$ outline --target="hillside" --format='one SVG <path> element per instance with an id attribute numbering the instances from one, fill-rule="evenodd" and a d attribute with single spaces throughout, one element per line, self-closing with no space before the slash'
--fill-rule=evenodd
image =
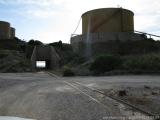
<path id="1" fill-rule="evenodd" d="M 31 68 L 30 61 L 26 58 L 24 53 L 19 51 L 11 50 L 0 50 L 0 72 L 28 72 L 32 70 Z"/>
<path id="2" fill-rule="evenodd" d="M 25 43 L 25 42 L 18 39 L 19 38 L 16 38 L 12 39 L 6 39 L 0 40 L 0 64 L 1 62 L 0 67 L 0 72 L 28 72 L 32 70 L 31 68 L 30 61 L 30 60 L 26 58 L 26 55 L 22 48 L 22 47 Z"/>

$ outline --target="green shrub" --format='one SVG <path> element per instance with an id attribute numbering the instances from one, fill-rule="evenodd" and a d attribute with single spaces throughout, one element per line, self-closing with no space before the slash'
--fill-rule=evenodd
<path id="1" fill-rule="evenodd" d="M 63 76 L 75 76 L 75 74 L 70 68 L 66 67 L 65 67 L 63 71 Z"/>
<path id="2" fill-rule="evenodd" d="M 4 50 L 3 49 L 11 50 L 15 50 L 20 51 L 21 49 L 18 43 L 19 42 L 14 39 L 4 39 L 0 40 L 0 49 Z"/>
<path id="3" fill-rule="evenodd" d="M 48 44 L 56 48 L 61 48 L 62 50 L 63 45 L 62 41 L 57 42 L 50 43 Z"/>
<path id="4" fill-rule="evenodd" d="M 40 41 L 31 39 L 27 44 L 30 45 L 34 46 L 37 45 L 42 45 L 44 44 Z"/>
<path id="5" fill-rule="evenodd" d="M 90 68 L 90 70 L 96 73 L 102 73 L 110 71 L 118 68 L 121 64 L 121 58 L 119 56 L 109 55 L 102 55 L 98 57 L 97 57 L 91 65 Z"/>
<path id="6" fill-rule="evenodd" d="M 86 58 L 84 57 L 79 56 L 75 56 L 72 60 L 73 63 L 77 64 L 81 64 L 85 62 L 86 62 Z"/>
<path id="7" fill-rule="evenodd" d="M 150 71 L 155 71 L 160 70 L 160 55 L 158 54 L 146 54 L 148 55 L 134 56 L 126 57 L 124 60 L 123 64 L 123 68 L 127 69 L 128 70 L 142 70 L 147 71 L 145 70 Z"/>
<path id="8" fill-rule="evenodd" d="M 2 59 L 8 56 L 8 54 L 0 53 L 0 59 Z"/>

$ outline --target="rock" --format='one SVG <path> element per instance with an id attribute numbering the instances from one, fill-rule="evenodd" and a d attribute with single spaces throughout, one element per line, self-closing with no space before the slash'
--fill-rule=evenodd
<path id="1" fill-rule="evenodd" d="M 126 90 L 119 90 L 118 92 L 118 96 L 121 96 L 122 97 L 127 95 Z"/>
<path id="2" fill-rule="evenodd" d="M 145 90 L 146 89 L 150 89 L 150 86 L 144 85 Z"/>
<path id="3" fill-rule="evenodd" d="M 153 92 L 150 94 L 155 95 L 157 95 L 159 93 L 155 91 L 151 91 Z"/>

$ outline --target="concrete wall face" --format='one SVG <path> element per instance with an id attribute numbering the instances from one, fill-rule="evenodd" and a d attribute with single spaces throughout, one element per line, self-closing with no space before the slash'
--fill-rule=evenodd
<path id="1" fill-rule="evenodd" d="M 116 53 L 117 49 L 117 47 L 115 43 L 117 41 L 131 41 L 144 40 L 144 38 L 141 34 L 137 34 L 132 32 L 112 32 L 108 33 L 91 33 L 87 35 L 88 34 L 83 35 L 79 35 L 71 38 L 71 44 L 73 48 L 74 52 L 75 52 L 83 56 L 89 57 L 93 55 L 108 53 Z M 114 44 L 110 44 L 112 43 L 112 40 Z"/>
<path id="2" fill-rule="evenodd" d="M 128 10 L 120 8 L 102 8 L 104 9 L 100 9 L 92 10 L 87 12 L 82 15 L 82 34 L 93 33 L 111 32 L 123 32 L 134 31 L 134 23 L 133 19 L 134 13 Z"/>
<path id="3" fill-rule="evenodd" d="M 36 61 L 46 61 L 47 65 L 46 64 L 46 69 L 57 69 L 59 66 L 60 57 L 59 56 L 56 52 L 54 48 L 51 46 L 47 46 L 43 45 L 41 46 L 35 46 L 34 50 L 33 51 L 31 59 L 32 67 L 35 68 L 36 68 Z"/>

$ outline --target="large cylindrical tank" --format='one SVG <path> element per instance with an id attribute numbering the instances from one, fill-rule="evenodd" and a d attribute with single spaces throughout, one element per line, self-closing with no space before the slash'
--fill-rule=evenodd
<path id="1" fill-rule="evenodd" d="M 10 39 L 10 23 L 4 21 L 0 21 L 0 39 Z"/>
<path id="2" fill-rule="evenodd" d="M 12 40 L 15 36 L 15 30 L 16 32 L 15 28 L 11 27 L 10 30 L 10 37 Z"/>
<path id="3" fill-rule="evenodd" d="M 87 12 L 82 15 L 82 34 L 90 33 L 94 33 L 113 32 L 127 32 L 134 31 L 134 13 L 131 11 L 126 9 L 120 8 L 101 8 L 103 9 L 98 9 L 92 10 Z"/>

